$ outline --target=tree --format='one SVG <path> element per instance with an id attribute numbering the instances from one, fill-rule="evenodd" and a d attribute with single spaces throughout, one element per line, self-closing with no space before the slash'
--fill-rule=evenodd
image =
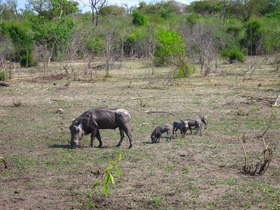
<path id="1" fill-rule="evenodd" d="M 3 3 L 2 4 L 0 0 L 0 19 L 3 20 L 10 21 L 14 21 L 19 20 L 20 15 L 18 14 L 17 9 L 17 1 L 15 0 L 7 0 Z"/>
<path id="2" fill-rule="evenodd" d="M 241 20 L 245 23 L 246 22 L 256 13 L 256 8 L 259 6 L 257 5 L 261 5 L 259 0 L 231 0 L 231 4 L 233 5 L 233 13 L 236 17 L 237 18 Z"/>
<path id="3" fill-rule="evenodd" d="M 92 23 L 96 26 L 97 26 L 99 22 L 99 18 L 100 12 L 104 6 L 106 4 L 107 0 L 89 0 L 92 12 Z"/>
<path id="4" fill-rule="evenodd" d="M 148 17 L 142 13 L 138 10 L 134 10 L 132 14 L 132 23 L 137 26 L 144 26 L 148 24 Z"/>
<path id="5" fill-rule="evenodd" d="M 205 15 L 210 15 L 222 12 L 223 6 L 222 2 L 218 1 L 208 1 L 204 0 L 206 1 L 195 1 L 191 3 L 191 10 L 196 13 L 198 14 Z"/>
<path id="6" fill-rule="evenodd" d="M 38 12 L 38 16 L 42 16 L 50 20 L 54 18 L 59 18 L 67 16 L 71 14 L 74 14 L 78 12 L 78 2 L 74 1 L 62 0 L 28 0 L 28 1 L 32 11 L 33 9 L 37 14 Z"/>
<path id="7" fill-rule="evenodd" d="M 69 40 L 71 39 L 72 31 L 74 24 L 71 18 L 64 18 L 48 20 L 48 19 L 42 16 L 33 16 L 30 22 L 33 33 L 33 38 L 36 48 L 39 59 L 43 61 L 44 66 L 44 70 L 43 74 L 46 75 L 46 68 L 51 60 L 61 60 L 65 57 L 65 52 L 69 44 Z"/>
<path id="8" fill-rule="evenodd" d="M 105 6 L 99 10 L 101 11 L 99 12 L 101 16 L 110 16 L 121 17 L 126 15 L 126 12 L 125 7 L 121 7 L 110 5 L 109 6 Z"/>
<path id="9" fill-rule="evenodd" d="M 13 58 L 15 61 L 19 61 L 21 66 L 24 67 L 28 67 L 35 66 L 36 64 L 33 57 L 33 43 L 32 38 L 31 38 L 27 28 L 23 25 L 9 22 L 3 22 L 0 26 L 0 34 L 2 34 L 2 36 L 8 37 L 10 38 L 15 49 L 15 57 Z"/>
<path id="10" fill-rule="evenodd" d="M 269 53 L 279 53 L 280 51 L 280 35 L 279 37 L 280 31 L 280 24 L 279 19 L 280 21 L 280 16 L 279 14 L 279 18 L 272 17 L 264 18 L 265 24 L 263 24 L 264 30 L 264 38 L 263 42 L 266 49 Z"/>
<path id="11" fill-rule="evenodd" d="M 258 6 L 257 4 L 256 7 L 256 14 L 260 16 L 263 16 L 268 14 L 273 13 L 278 11 L 279 13 L 280 7 L 280 0 L 259 0 Z"/>
<path id="12" fill-rule="evenodd" d="M 177 31 L 173 30 L 158 29 L 156 32 L 157 43 L 154 55 L 154 61 L 157 66 L 163 66 L 173 64 L 177 64 L 179 59 L 181 61 L 184 53 L 184 47 L 182 38 L 178 35 Z"/>
<path id="13" fill-rule="evenodd" d="M 215 18 L 208 18 L 206 19 L 193 17 L 191 20 L 184 21 L 181 28 L 182 34 L 184 34 L 186 49 L 188 55 L 194 63 L 198 56 L 198 61 L 200 66 L 200 70 L 201 74 L 206 75 L 210 74 L 211 68 L 211 62 L 215 57 L 218 53 L 217 45 L 216 40 L 217 42 L 217 33 L 219 30 L 219 26 L 221 26 L 219 19 Z"/>
<path id="14" fill-rule="evenodd" d="M 255 19 L 251 19 L 253 20 L 248 21 L 245 26 L 245 37 L 243 41 L 243 43 L 247 49 L 248 55 L 257 55 L 260 50 L 260 46 L 261 48 L 264 32 L 264 28 L 260 20 Z"/>

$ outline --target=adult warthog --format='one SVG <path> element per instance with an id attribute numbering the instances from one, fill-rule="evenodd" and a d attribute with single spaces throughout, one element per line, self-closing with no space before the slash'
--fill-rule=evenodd
<path id="1" fill-rule="evenodd" d="M 99 142 L 99 146 L 97 147 L 102 147 L 102 142 L 100 133 L 99 129 L 114 129 L 119 128 L 120 134 L 120 140 L 117 146 L 121 146 L 124 136 L 124 132 L 129 139 L 130 146 L 128 147 L 131 148 L 132 146 L 132 136 L 129 130 L 129 123 L 131 119 L 131 114 L 127 110 L 119 108 L 120 109 L 99 108 L 95 108 L 97 109 L 92 109 L 87 111 L 82 114 L 77 118 L 73 120 L 72 125 L 69 127 L 71 132 L 71 140 L 70 144 L 72 149 L 80 145 L 80 141 L 82 140 L 83 135 L 91 134 L 91 141 L 90 146 L 93 147 L 93 142 L 96 136 Z"/>

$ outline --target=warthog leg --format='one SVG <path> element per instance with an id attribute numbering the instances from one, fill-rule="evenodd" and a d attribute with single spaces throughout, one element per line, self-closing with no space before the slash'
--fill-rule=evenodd
<path id="1" fill-rule="evenodd" d="M 102 143 L 101 136 L 99 130 L 93 130 L 91 134 L 91 140 L 90 147 L 93 147 L 93 144 L 95 137 L 98 139 L 99 143 L 98 147 L 102 147 Z"/>

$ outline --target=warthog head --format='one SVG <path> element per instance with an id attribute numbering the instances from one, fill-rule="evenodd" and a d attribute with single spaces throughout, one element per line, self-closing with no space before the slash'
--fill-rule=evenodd
<path id="1" fill-rule="evenodd" d="M 80 141 L 81 141 L 84 134 L 84 130 L 82 128 L 81 124 L 77 125 L 74 121 L 73 123 L 69 128 L 71 132 L 71 139 L 70 146 L 71 144 L 71 149 L 75 148 L 80 145 Z"/>

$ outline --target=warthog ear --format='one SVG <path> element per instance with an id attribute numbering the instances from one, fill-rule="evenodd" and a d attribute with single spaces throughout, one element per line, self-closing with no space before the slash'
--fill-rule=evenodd
<path id="1" fill-rule="evenodd" d="M 82 128 L 82 124 L 78 125 L 80 126 L 75 126 L 77 132 L 81 132 L 81 135 L 84 135 L 85 133 L 83 129 Z"/>

